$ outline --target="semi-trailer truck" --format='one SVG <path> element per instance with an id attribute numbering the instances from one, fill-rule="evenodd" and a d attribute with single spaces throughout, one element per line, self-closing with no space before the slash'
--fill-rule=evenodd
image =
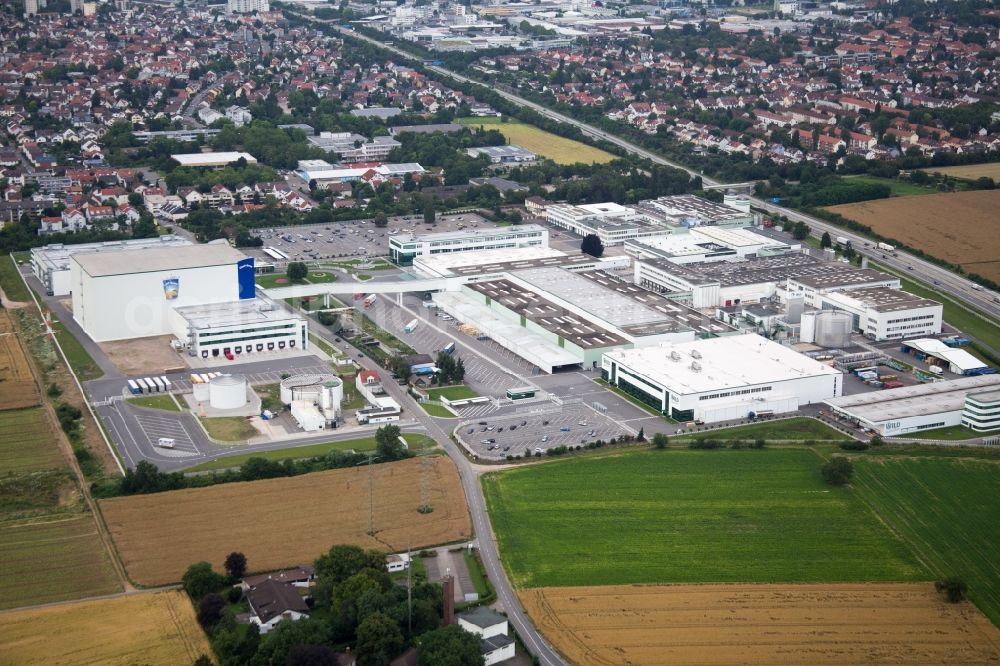
<path id="1" fill-rule="evenodd" d="M 880 242 L 875 245 L 879 249 L 888 252 L 894 252 L 895 250 L 894 246 L 881 242 Z"/>
<path id="2" fill-rule="evenodd" d="M 138 395 L 142 393 L 142 389 L 139 387 L 138 383 L 134 380 L 129 380 L 127 381 L 129 391 L 134 395 Z"/>
<path id="3" fill-rule="evenodd" d="M 363 300 L 363 307 L 366 309 L 370 308 L 377 300 L 377 294 L 371 294 Z"/>
<path id="4" fill-rule="evenodd" d="M 455 350 L 456 346 L 456 342 L 451 342 L 441 349 L 441 352 L 445 354 L 452 354 Z"/>

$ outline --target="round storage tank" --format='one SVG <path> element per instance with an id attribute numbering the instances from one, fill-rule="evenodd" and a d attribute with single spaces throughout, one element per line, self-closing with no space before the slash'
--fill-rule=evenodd
<path id="1" fill-rule="evenodd" d="M 283 404 L 288 405 L 294 400 L 311 400 L 319 404 L 323 401 L 321 395 L 326 383 L 333 382 L 339 386 L 341 399 L 343 395 L 343 385 L 340 379 L 332 374 L 320 374 L 296 375 L 281 380 L 279 387 L 280 398 Z"/>
<path id="2" fill-rule="evenodd" d="M 222 410 L 243 408 L 247 402 L 247 381 L 245 377 L 240 375 L 223 375 L 212 379 L 209 383 L 210 404 L 212 408 Z"/>
<path id="3" fill-rule="evenodd" d="M 842 348 L 850 346 L 850 338 L 852 330 L 853 318 L 850 313 L 830 310 L 817 313 L 815 320 L 815 344 L 827 348 Z"/>
<path id="4" fill-rule="evenodd" d="M 344 390 L 342 382 L 338 377 L 324 382 L 322 394 L 322 407 L 328 410 L 332 408 L 338 408 L 342 402 Z"/>

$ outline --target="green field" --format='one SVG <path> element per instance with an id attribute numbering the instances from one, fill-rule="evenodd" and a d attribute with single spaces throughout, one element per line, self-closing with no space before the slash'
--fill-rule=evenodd
<path id="1" fill-rule="evenodd" d="M 117 592 L 121 590 L 110 561 L 98 534 L 94 519 L 90 514 L 57 515 L 30 521 L 3 522 L 0 526 L 0 560 L 3 564 L 3 574 L 0 578 L 0 609 L 40 604 Z"/>
<path id="2" fill-rule="evenodd" d="M 59 322 L 52 322 L 52 328 L 61 347 L 73 371 L 81 382 L 89 381 L 103 377 L 104 373 L 78 340 Z"/>
<path id="3" fill-rule="evenodd" d="M 524 587 L 686 582 L 827 582 L 923 580 L 929 577 L 902 542 L 892 535 L 848 488 L 825 486 L 820 477 L 821 458 L 811 450 L 786 448 L 758 451 L 739 450 L 695 451 L 684 450 L 646 451 L 571 459 L 485 475 L 483 485 L 503 561 L 516 586 Z"/>
<path id="4" fill-rule="evenodd" d="M 221 442 L 241 442 L 260 435 L 254 426 L 244 417 L 213 417 L 211 418 L 200 418 L 201 422 L 210 437 Z"/>
<path id="5" fill-rule="evenodd" d="M 990 433 L 980 433 L 964 426 L 958 425 L 917 432 L 910 435 L 918 439 L 959 441 L 978 438 Z"/>
<path id="6" fill-rule="evenodd" d="M 480 396 L 465 385 L 452 386 L 428 389 L 427 393 L 432 400 L 440 401 L 442 397 L 452 401 L 478 397 Z"/>
<path id="7" fill-rule="evenodd" d="M 197 465 L 185 470 L 185 472 L 195 472 L 217 470 L 238 467 L 252 457 L 263 458 L 274 461 L 281 461 L 289 459 L 301 459 L 322 456 L 334 450 L 344 451 L 348 450 L 363 451 L 375 450 L 376 446 L 374 437 L 363 438 L 327 443 L 288 448 L 277 450 L 256 452 L 224 457 Z M 429 436 L 417 433 L 407 433 L 403 435 L 411 451 L 422 451 L 436 446 L 436 442 Z"/>
<path id="8" fill-rule="evenodd" d="M 15 265 L 10 256 L 0 256 L 0 286 L 6 294 L 12 301 L 25 302 L 31 302 L 31 297 Z"/>
<path id="9" fill-rule="evenodd" d="M 169 395 L 153 395 L 140 397 L 130 398 L 126 401 L 136 406 L 177 412 L 181 411 L 176 401 Z"/>
<path id="10" fill-rule="evenodd" d="M 881 184 L 889 186 L 892 191 L 892 196 L 907 196 L 933 194 L 940 192 L 935 188 L 929 188 L 920 186 L 910 182 L 896 179 L 874 177 L 872 176 L 848 176 L 844 178 L 845 181 L 860 182 L 871 184 Z"/>
<path id="11" fill-rule="evenodd" d="M 445 407 L 441 405 L 430 403 L 419 403 L 420 405 L 428 415 L 441 418 L 457 418 L 455 414 Z"/>
<path id="12" fill-rule="evenodd" d="M 822 441 L 851 441 L 852 438 L 814 419 L 805 417 L 792 417 L 794 418 L 763 421 L 743 426 L 700 432 L 682 433 L 678 438 L 695 438 L 699 437 L 728 440 L 739 439 L 764 439 L 770 441 L 790 440 L 803 441 L 811 440 Z"/>
<path id="13" fill-rule="evenodd" d="M 614 160 L 616 156 L 578 141 L 558 136 L 536 127 L 511 119 L 469 117 L 456 119 L 458 123 L 471 127 L 483 126 L 488 129 L 496 129 L 502 132 L 509 142 L 527 149 L 541 156 L 551 159 L 558 164 L 591 163 L 604 163 Z"/>
<path id="14" fill-rule="evenodd" d="M 41 407 L 0 412 L 0 430 L 2 441 L 0 448 L 0 475 L 28 472 L 65 466 L 65 462 L 54 440 L 54 434 L 50 428 L 45 414 Z"/>
<path id="15" fill-rule="evenodd" d="M 1000 625 L 1000 567 L 997 563 L 997 546 L 1000 542 L 1000 507 L 997 503 L 997 489 L 1000 485 L 1000 463 L 985 460 L 900 457 L 869 458 L 862 456 L 855 459 L 854 487 L 856 491 L 913 550 L 937 578 L 957 575 L 968 584 L 970 597 L 994 624 Z"/>

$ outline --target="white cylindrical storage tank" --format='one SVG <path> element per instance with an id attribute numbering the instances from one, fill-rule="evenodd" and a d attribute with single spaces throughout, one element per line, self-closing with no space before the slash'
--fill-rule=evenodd
<path id="1" fill-rule="evenodd" d="M 846 312 L 829 310 L 817 313 L 815 321 L 815 344 L 828 348 L 841 348 L 849 346 L 853 320 L 852 314 Z"/>
<path id="2" fill-rule="evenodd" d="M 209 384 L 202 382 L 192 384 L 193 390 L 193 396 L 196 401 L 201 402 L 209 401 L 210 397 Z"/>
<path id="3" fill-rule="evenodd" d="M 243 408 L 247 402 L 247 381 L 245 377 L 240 375 L 222 375 L 211 380 L 209 384 L 210 404 L 212 408 L 222 410 Z"/>
<path id="4" fill-rule="evenodd" d="M 338 409 L 343 400 L 343 383 L 338 377 L 324 382 L 322 394 L 322 406 L 324 410 Z"/>

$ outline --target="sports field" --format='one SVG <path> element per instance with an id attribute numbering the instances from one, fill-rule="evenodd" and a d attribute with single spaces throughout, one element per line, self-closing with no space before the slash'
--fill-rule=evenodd
<path id="1" fill-rule="evenodd" d="M 178 581 L 189 564 L 204 560 L 220 565 L 228 553 L 235 550 L 246 554 L 252 571 L 266 571 L 310 562 L 335 543 L 354 543 L 364 547 L 396 551 L 459 541 L 471 537 L 471 523 L 455 465 L 445 456 L 417 458 L 374 466 L 374 537 L 367 534 L 369 510 L 369 470 L 365 467 L 333 470 L 292 477 L 103 500 L 100 506 L 128 573 L 138 584 L 155 585 Z M 432 513 L 418 513 L 421 502 L 421 476 L 425 472 Z"/>
<path id="2" fill-rule="evenodd" d="M 509 142 L 527 149 L 539 155 L 551 159 L 558 164 L 591 163 L 604 163 L 617 159 L 615 155 L 572 139 L 565 138 L 510 118 L 505 122 L 498 118 L 472 118 L 459 118 L 456 122 L 471 127 L 483 126 L 488 129 L 497 129 L 502 132 Z"/>
<path id="3" fill-rule="evenodd" d="M 923 169 L 923 171 L 950 176 L 955 178 L 973 180 L 983 177 L 987 177 L 991 178 L 995 181 L 1000 181 L 1000 162 L 995 162 L 991 163 L 963 165 L 959 166 L 943 167 L 934 167 Z"/>
<path id="4" fill-rule="evenodd" d="M 121 590 L 110 561 L 101 541 L 91 514 L 74 513 L 70 514 L 54 514 L 43 518 L 20 521 L 6 521 L 0 525 L 0 561 L 3 571 L 0 581 L 0 609 L 47 603 L 116 592 Z"/>
<path id="5" fill-rule="evenodd" d="M 993 622 L 1000 627 L 1000 567 L 997 562 L 997 548 L 1000 543 L 1000 506 L 997 502 L 997 490 L 1000 486 L 1000 461 L 989 459 L 895 456 L 886 455 L 876 458 L 865 455 L 856 458 L 853 484 L 857 492 L 913 550 L 922 562 L 926 563 L 936 578 L 958 575 L 968 584 L 970 597 Z"/>
<path id="6" fill-rule="evenodd" d="M 934 256 L 962 266 L 965 270 L 1000 282 L 1000 237 L 997 212 L 1000 208 L 1000 190 L 979 190 L 965 192 L 945 193 L 922 196 L 892 198 L 830 207 L 829 210 L 869 226 L 880 235 L 897 240 Z"/>
<path id="7" fill-rule="evenodd" d="M 545 637 L 572 663 L 584 666 L 687 664 L 985 664 L 1000 661 L 1000 632 L 969 603 L 947 604 L 930 583 L 873 584 L 740 585 L 569 587 L 527 590 L 520 593 L 523 604 Z"/>
<path id="8" fill-rule="evenodd" d="M 899 539 L 895 538 L 848 488 L 827 487 L 820 478 L 821 457 L 807 448 L 759 450 L 649 450 L 574 459 L 525 467 L 487 475 L 483 484 L 503 560 L 516 587 L 528 587 L 683 582 L 834 582 L 927 580 L 929 576 Z"/>
<path id="9" fill-rule="evenodd" d="M 124 666 L 135 664 L 172 666 L 192 663 L 201 655 L 211 656 L 211 648 L 204 633 L 198 625 L 192 605 L 184 593 L 172 590 L 26 610 L 4 615 L 0 628 L 0 661 L 11 664 L 47 666 L 61 664 L 77 666 L 119 665 Z"/>

